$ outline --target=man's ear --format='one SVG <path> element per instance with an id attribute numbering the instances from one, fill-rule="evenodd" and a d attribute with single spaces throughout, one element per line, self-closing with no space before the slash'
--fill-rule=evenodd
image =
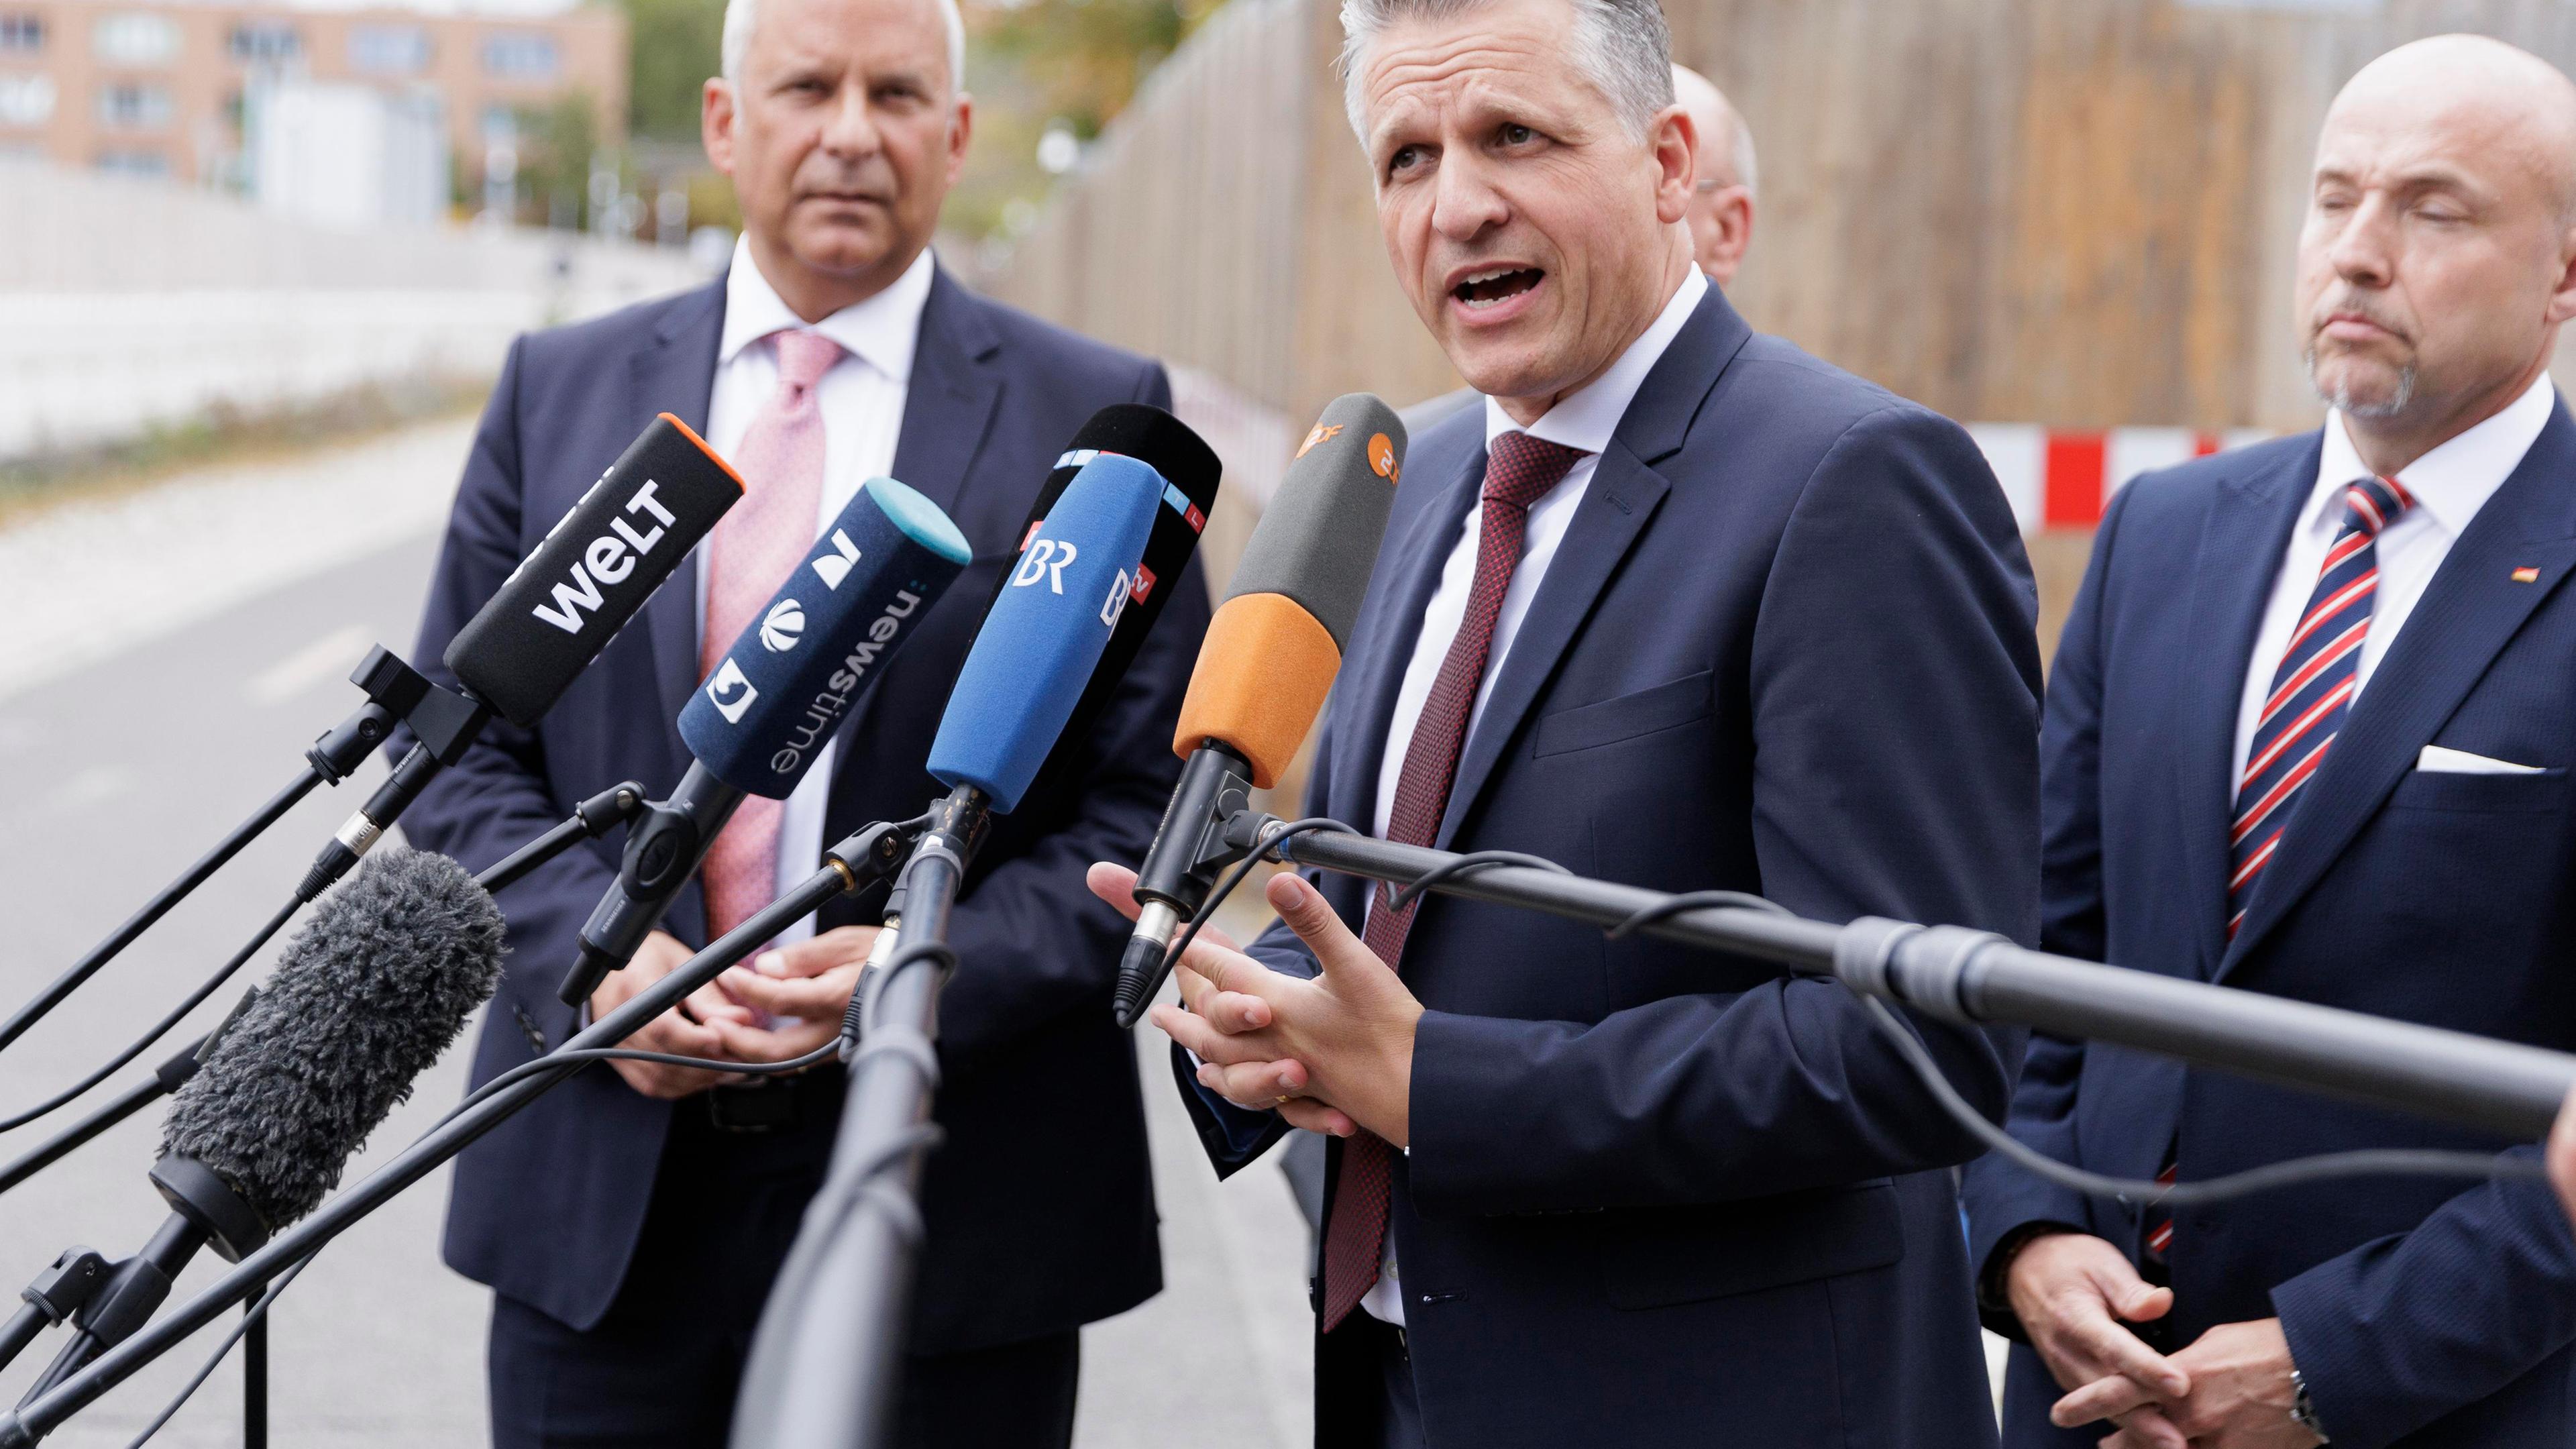
<path id="1" fill-rule="evenodd" d="M 2576 228 L 2570 228 L 2561 235 L 2561 272 L 2547 309 L 2547 319 L 2553 325 L 2576 318 Z"/>
<path id="2" fill-rule="evenodd" d="M 1690 114 L 1677 104 L 1658 112 L 1649 125 L 1648 139 L 1657 172 L 1656 197 L 1658 219 L 1667 225 L 1681 221 L 1686 213 L 1696 174 L 1696 153 L 1700 142 Z"/>
<path id="3" fill-rule="evenodd" d="M 719 173 L 732 176 L 734 128 L 737 117 L 733 85 L 721 76 L 705 80 L 702 89 L 702 146 L 710 162 Z"/>
<path id="4" fill-rule="evenodd" d="M 948 150 L 946 184 L 952 188 L 962 173 L 971 137 L 973 108 L 971 95 L 961 91 L 957 94 Z"/>

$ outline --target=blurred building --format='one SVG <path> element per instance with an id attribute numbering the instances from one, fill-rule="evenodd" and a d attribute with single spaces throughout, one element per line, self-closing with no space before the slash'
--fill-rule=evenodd
<path id="1" fill-rule="evenodd" d="M 593 143 L 613 147 L 622 140 L 627 107 L 628 27 L 622 11 L 590 4 L 549 15 L 434 13 L 399 7 L 328 10 L 289 6 L 87 0 L 0 0 L 0 158 L 25 158 L 292 198 L 285 210 L 320 221 L 352 207 L 321 198 L 361 172 L 397 170 L 393 195 L 358 208 L 364 221 L 406 219 L 433 188 L 419 177 L 431 167 L 436 197 L 482 188 L 487 158 L 504 174 L 516 172 L 521 116 L 576 97 L 588 104 Z M 310 122 L 317 134 L 289 137 L 278 126 Z M 262 164 L 287 168 L 263 186 Z"/>

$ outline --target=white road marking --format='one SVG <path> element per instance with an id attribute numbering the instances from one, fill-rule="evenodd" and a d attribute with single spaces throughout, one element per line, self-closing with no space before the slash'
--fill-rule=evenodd
<path id="1" fill-rule="evenodd" d="M 344 678 L 374 641 L 363 627 L 349 624 L 332 631 L 282 657 L 247 680 L 242 693 L 251 704 L 266 707 L 284 703 L 327 681 Z"/>

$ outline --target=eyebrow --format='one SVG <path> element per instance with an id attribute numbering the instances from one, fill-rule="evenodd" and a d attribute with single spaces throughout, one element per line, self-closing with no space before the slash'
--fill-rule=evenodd
<path id="1" fill-rule="evenodd" d="M 2472 196 L 2481 195 L 2481 189 L 2467 173 L 2449 165 L 2435 164 L 2397 174 L 2393 181 L 2394 190 L 2448 189 Z M 2360 184 L 2353 171 L 2339 166 L 2320 166 L 2313 175 L 2313 182 L 2352 185 Z"/>

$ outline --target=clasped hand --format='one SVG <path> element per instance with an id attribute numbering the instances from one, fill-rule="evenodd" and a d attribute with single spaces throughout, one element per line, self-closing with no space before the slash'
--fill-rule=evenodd
<path id="1" fill-rule="evenodd" d="M 1363 1127 L 1398 1147 L 1409 1143 L 1409 1094 L 1415 1027 L 1424 1009 L 1395 973 L 1356 938 L 1318 892 L 1293 873 L 1283 872 L 1268 881 L 1266 899 L 1318 960 L 1322 973 L 1310 979 L 1272 971 L 1213 928 L 1203 929 L 1174 970 L 1183 1006 L 1156 1005 L 1150 1020 L 1203 1062 L 1197 1078 L 1204 1087 L 1249 1110 L 1277 1110 L 1292 1125 L 1344 1138 Z M 1087 879 L 1092 891 L 1132 920 L 1138 915 L 1132 870 L 1104 863 L 1091 866 Z"/>
<path id="2" fill-rule="evenodd" d="M 836 1036 L 852 990 L 877 934 L 877 927 L 841 927 L 761 954 L 750 966 L 731 967 L 620 1043 L 639 1050 L 750 1064 L 783 1062 L 811 1052 Z M 649 935 L 631 963 L 608 976 L 591 997 L 592 1020 L 598 1020 L 690 959 L 692 951 L 674 937 L 658 931 Z M 611 1064 L 630 1087 L 647 1096 L 671 1100 L 744 1078 L 741 1074 L 621 1059 Z"/>

